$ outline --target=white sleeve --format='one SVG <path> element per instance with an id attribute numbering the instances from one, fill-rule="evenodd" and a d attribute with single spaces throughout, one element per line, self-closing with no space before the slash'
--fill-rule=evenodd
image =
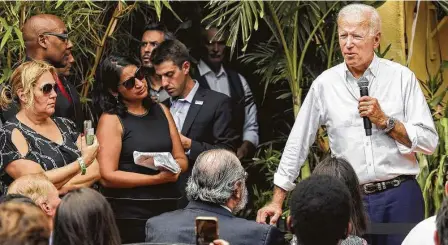
<path id="1" fill-rule="evenodd" d="M 300 170 L 308 155 L 309 149 L 314 142 L 317 131 L 321 124 L 322 120 L 322 107 L 315 86 L 312 86 L 309 91 L 301 107 L 285 146 L 279 166 L 274 176 L 274 184 L 287 191 L 293 190 L 295 186 L 294 182 L 297 178 Z"/>
<path id="2" fill-rule="evenodd" d="M 406 84 L 404 93 L 405 115 L 405 120 L 401 123 L 403 123 L 409 138 L 412 143 L 410 148 L 396 141 L 400 153 L 404 154 L 408 154 L 412 152 L 421 152 L 425 154 L 432 154 L 436 149 L 438 142 L 438 136 L 428 104 L 420 88 L 418 81 L 413 73 L 409 71 L 409 75 L 405 75 L 403 79 L 409 79 L 410 81 L 403 83 Z"/>
<path id="3" fill-rule="evenodd" d="M 239 74 L 240 79 L 244 90 L 245 104 L 245 117 L 243 131 L 243 140 L 252 142 L 256 148 L 259 143 L 258 127 L 257 116 L 257 110 L 253 95 L 247 82 L 244 77 Z"/>

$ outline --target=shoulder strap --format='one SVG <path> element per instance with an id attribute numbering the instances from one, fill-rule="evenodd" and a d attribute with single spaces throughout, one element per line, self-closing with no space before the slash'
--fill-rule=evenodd
<path id="1" fill-rule="evenodd" d="M 199 85 L 203 88 L 210 89 L 210 87 L 205 77 L 200 75 L 198 71 L 197 73 L 194 77 L 194 79 L 198 81 Z"/>
<path id="2" fill-rule="evenodd" d="M 236 98 L 239 101 L 241 101 L 244 96 L 244 91 L 241 80 L 238 73 L 230 69 L 227 69 L 225 68 L 226 73 L 228 74 L 229 86 L 230 91 L 231 95 L 232 98 Z"/>

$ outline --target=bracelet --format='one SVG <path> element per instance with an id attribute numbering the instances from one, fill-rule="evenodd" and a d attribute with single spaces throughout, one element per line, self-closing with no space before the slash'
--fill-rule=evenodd
<path id="1" fill-rule="evenodd" d="M 87 171 L 86 165 L 82 157 L 79 157 L 77 160 L 80 166 L 81 170 L 81 175 L 85 175 L 86 173 L 86 169 Z"/>

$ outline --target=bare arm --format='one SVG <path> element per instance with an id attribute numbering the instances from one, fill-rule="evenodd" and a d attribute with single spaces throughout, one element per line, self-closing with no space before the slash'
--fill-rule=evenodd
<path id="1" fill-rule="evenodd" d="M 104 113 L 100 118 L 97 130 L 97 134 L 98 140 L 101 145 L 101 151 L 98 153 L 97 158 L 99 164 L 101 177 L 101 184 L 106 187 L 113 188 L 131 188 L 141 186 L 156 185 L 171 182 L 175 182 L 179 176 L 166 171 L 162 171 L 156 175 L 148 175 L 118 170 L 118 166 L 119 158 L 122 146 L 122 137 L 121 137 L 123 130 L 120 122 L 118 116 Z"/>
<path id="2" fill-rule="evenodd" d="M 59 189 L 73 177 L 80 169 L 79 165 L 76 161 L 65 166 L 60 168 L 53 169 L 48 171 L 44 171 L 41 166 L 37 163 L 33 161 L 25 159 L 18 159 L 8 164 L 5 170 L 8 175 L 15 179 L 28 174 L 44 173 L 53 184 Z"/>
<path id="3" fill-rule="evenodd" d="M 396 120 L 394 128 L 389 132 L 389 136 L 390 136 L 395 140 L 399 142 L 409 148 L 413 147 L 412 146 L 412 143 L 402 122 Z M 386 123 L 384 123 L 384 128 L 386 128 Z"/>
<path id="4" fill-rule="evenodd" d="M 188 161 L 181 143 L 180 137 L 175 124 L 172 116 L 169 110 L 162 104 L 160 104 L 165 114 L 168 121 L 170 133 L 170 135 L 172 143 L 172 155 L 179 165 L 182 171 L 183 172 L 187 171 L 188 167 Z"/>
<path id="5" fill-rule="evenodd" d="M 266 221 L 267 217 L 271 217 L 270 222 L 271 225 L 275 225 L 279 217 L 281 216 L 282 212 L 282 206 L 287 194 L 287 191 L 277 186 L 275 186 L 272 201 L 264 207 L 258 211 L 256 221 L 259 223 L 266 223 Z"/>
<path id="6" fill-rule="evenodd" d="M 88 167 L 87 166 L 86 174 L 82 176 L 80 172 L 79 172 L 59 189 L 60 194 L 66 193 L 71 190 L 76 189 L 83 187 L 89 187 L 95 183 L 97 181 L 101 179 L 99 167 L 97 160 L 93 160 L 95 161 Z"/>
<path id="7" fill-rule="evenodd" d="M 55 186 L 59 189 L 72 178 L 80 171 L 79 163 L 75 161 L 63 167 L 58 168 L 46 171 L 37 163 L 30 160 L 24 159 L 19 159 L 12 162 L 6 167 L 6 171 L 12 178 L 16 179 L 24 175 L 38 173 L 44 173 Z M 23 156 L 27 154 L 29 150 L 26 140 L 22 134 L 16 129 L 12 133 L 12 141 L 21 155 Z M 86 163 L 90 160 L 85 159 Z"/>

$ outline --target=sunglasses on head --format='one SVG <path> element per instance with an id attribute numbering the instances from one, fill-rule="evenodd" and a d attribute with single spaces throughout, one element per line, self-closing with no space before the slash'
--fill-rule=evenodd
<path id="1" fill-rule="evenodd" d="M 127 89 L 132 89 L 135 85 L 135 79 L 142 80 L 144 79 L 147 73 L 145 68 L 143 67 L 138 67 L 133 77 L 130 78 L 122 83 L 119 84 L 119 86 L 122 85 Z"/>
<path id="2" fill-rule="evenodd" d="M 55 83 L 46 83 L 48 84 L 44 84 L 40 89 L 43 93 L 44 95 L 48 95 L 54 90 L 57 94 L 57 84 Z"/>

